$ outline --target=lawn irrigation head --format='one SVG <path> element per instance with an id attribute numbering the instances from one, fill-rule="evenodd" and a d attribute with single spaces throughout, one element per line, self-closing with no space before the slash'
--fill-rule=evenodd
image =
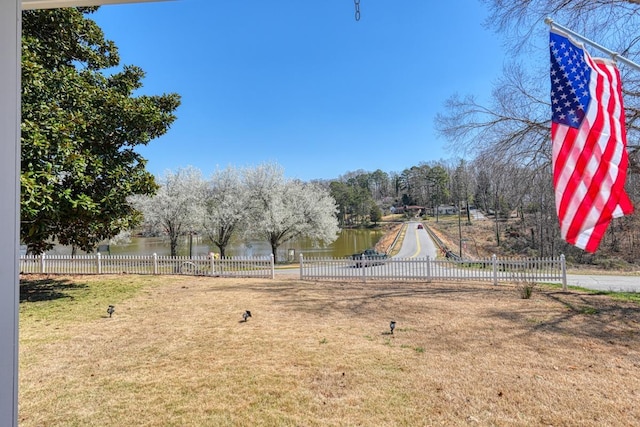
<path id="1" fill-rule="evenodd" d="M 112 313 L 113 314 L 115 310 L 115 306 L 113 305 L 109 305 L 107 311 L 107 312 L 109 315 L 109 317 L 112 317 Z"/>
<path id="2" fill-rule="evenodd" d="M 394 333 L 395 325 L 396 327 L 396 322 L 392 320 L 390 323 L 390 333 L 392 334 Z"/>
<path id="3" fill-rule="evenodd" d="M 248 318 L 251 317 L 252 317 L 251 312 L 248 310 L 246 310 L 242 315 L 244 322 L 247 322 Z"/>

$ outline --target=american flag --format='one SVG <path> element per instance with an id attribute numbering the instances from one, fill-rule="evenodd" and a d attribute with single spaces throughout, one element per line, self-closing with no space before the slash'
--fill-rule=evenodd
<path id="1" fill-rule="evenodd" d="M 567 242 L 589 252 L 595 252 L 612 219 L 629 214 L 633 211 L 633 206 L 624 189 L 628 159 L 626 148 L 625 114 L 622 100 L 620 74 L 613 61 L 599 58 L 591 58 L 583 46 L 558 30 L 552 29 L 550 35 L 553 175 L 556 205 L 562 236 Z"/>

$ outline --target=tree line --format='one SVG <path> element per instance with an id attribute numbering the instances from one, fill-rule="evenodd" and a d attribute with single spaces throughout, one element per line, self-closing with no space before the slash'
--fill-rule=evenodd
<path id="1" fill-rule="evenodd" d="M 550 163 L 540 165 L 536 167 L 502 159 L 498 156 L 481 155 L 471 161 L 461 159 L 423 163 L 407 168 L 400 172 L 366 171 L 361 170 L 347 173 L 335 180 L 324 182 L 337 202 L 339 223 L 342 227 L 375 225 L 380 215 L 412 208 L 405 211 L 412 216 L 420 212 L 425 218 L 433 217 L 437 220 L 440 211 L 439 207 L 449 206 L 468 223 L 474 220 L 470 214 L 471 208 L 476 208 L 493 222 L 495 243 L 502 251 L 513 254 L 545 257 L 563 254 L 578 262 L 593 262 L 599 255 L 591 255 L 567 244 L 561 238 L 556 211 Z M 599 254 L 603 253 L 635 263 L 640 252 L 640 230 L 637 214 L 614 220 L 602 242 Z M 633 174 L 631 182 L 637 184 L 638 176 Z"/>
<path id="2" fill-rule="evenodd" d="M 218 248 L 221 256 L 225 256 L 226 248 L 234 236 L 265 241 L 269 242 L 274 259 L 278 260 L 278 248 L 284 243 L 304 236 L 321 244 L 330 244 L 337 238 L 339 230 L 336 214 L 336 205 L 328 190 L 316 183 L 285 178 L 283 168 L 273 162 L 240 169 L 230 166 L 224 169 L 218 169 L 208 179 L 204 179 L 198 169 L 190 167 L 167 173 L 160 179 L 160 187 L 155 195 L 135 195 L 128 198 L 131 205 L 143 215 L 142 227 L 146 233 L 166 235 L 169 239 L 171 255 L 176 256 L 179 237 L 194 233 L 206 236 Z"/>

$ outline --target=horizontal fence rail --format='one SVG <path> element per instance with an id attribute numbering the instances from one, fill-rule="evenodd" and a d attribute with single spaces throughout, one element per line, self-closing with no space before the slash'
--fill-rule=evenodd
<path id="1" fill-rule="evenodd" d="M 151 255 L 103 255 L 99 253 L 86 255 L 24 255 L 20 257 L 20 274 L 129 274 L 152 275 L 179 275 L 229 277 L 274 278 L 275 273 L 273 256 L 265 257 L 219 257 L 211 256 L 189 257 L 178 257 Z"/>
<path id="2" fill-rule="evenodd" d="M 425 258 L 386 258 L 382 259 L 322 258 L 305 257 L 300 254 L 300 279 L 321 281 L 340 280 L 379 281 L 486 281 L 495 284 L 502 282 L 540 282 L 561 283 L 566 291 L 566 268 L 564 254 L 556 258 L 499 258 L 494 255 L 489 258 L 473 260 L 450 258 L 437 259 Z M 99 253 L 94 255 L 24 255 L 20 257 L 20 274 L 130 274 L 153 275 L 178 275 L 226 277 L 275 278 L 274 257 L 219 257 L 212 256 L 190 257 L 176 257 L 152 255 L 103 255 Z"/>
<path id="3" fill-rule="evenodd" d="M 354 259 L 350 258 L 311 258 L 300 255 L 300 279 L 305 280 L 348 280 L 375 281 L 385 280 L 394 281 L 404 280 L 427 281 L 437 280 L 450 281 L 487 281 L 497 285 L 500 282 L 538 282 L 561 283 L 566 291 L 566 268 L 564 255 L 552 258 L 499 258 L 495 255 L 489 258 L 473 260 L 454 258 L 439 259 L 423 258 Z"/>

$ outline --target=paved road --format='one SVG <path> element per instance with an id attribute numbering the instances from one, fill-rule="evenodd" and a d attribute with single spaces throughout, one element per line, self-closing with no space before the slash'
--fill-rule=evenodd
<path id="1" fill-rule="evenodd" d="M 487 218 L 483 215 L 483 213 L 476 209 L 470 209 L 470 211 L 469 211 L 472 217 L 476 220 L 483 220 Z"/>
<path id="2" fill-rule="evenodd" d="M 395 257 L 398 258 L 426 258 L 427 256 L 433 259 L 437 254 L 436 246 L 429 236 L 425 229 L 418 229 L 419 222 L 409 222 L 407 225 L 407 230 L 400 250 Z"/>
<path id="3" fill-rule="evenodd" d="M 577 286 L 594 290 L 623 292 L 640 292 L 640 276 L 628 276 L 596 275 L 579 275 L 567 274 L 567 284 L 570 286 Z"/>

